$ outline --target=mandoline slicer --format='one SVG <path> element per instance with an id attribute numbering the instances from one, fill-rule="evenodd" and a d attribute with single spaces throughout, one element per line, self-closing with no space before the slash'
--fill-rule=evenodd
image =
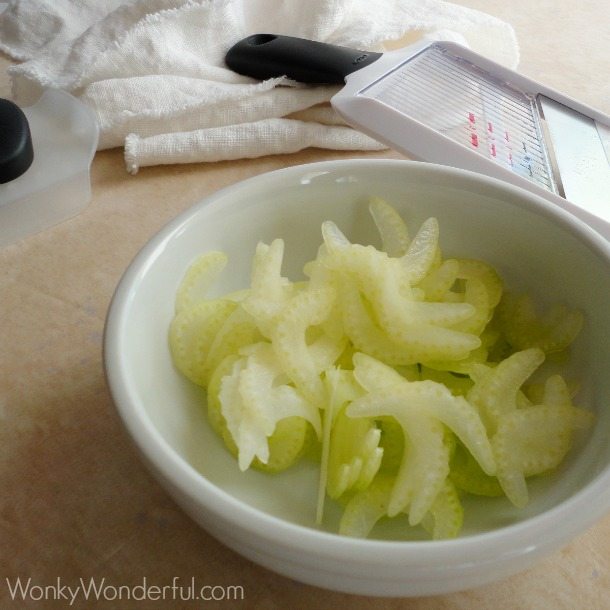
<path id="1" fill-rule="evenodd" d="M 423 41 L 403 49 L 382 54 L 362 51 L 284 36 L 257 34 L 240 41 L 227 54 L 227 65 L 238 73 L 262 79 L 285 75 L 300 82 L 322 84 L 346 84 L 331 100 L 331 104 L 348 123 L 393 148 L 417 159 L 460 167 L 504 180 L 538 194 L 568 210 L 610 239 L 610 117 L 502 66 L 455 43 Z"/>

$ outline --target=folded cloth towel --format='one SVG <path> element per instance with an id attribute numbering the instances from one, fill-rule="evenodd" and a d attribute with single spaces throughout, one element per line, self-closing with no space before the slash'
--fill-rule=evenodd
<path id="1" fill-rule="evenodd" d="M 455 40 L 511 68 L 518 63 L 518 46 L 511 26 L 491 16 L 438 0 L 189 0 L 12 0 L 0 17 L 0 50 L 22 62 L 10 68 L 15 101 L 23 104 L 33 101 L 45 86 L 69 91 L 93 108 L 100 126 L 99 149 L 124 146 L 127 170 L 135 174 L 139 167 L 160 164 L 223 160 L 292 152 L 311 146 L 336 149 L 373 150 L 385 148 L 382 144 L 348 127 L 327 104 L 337 88 L 328 86 L 302 87 L 282 77 L 260 82 L 233 73 L 224 63 L 225 52 L 238 40 L 257 31 L 285 34 L 369 50 L 381 50 L 402 45 L 420 37 Z"/>

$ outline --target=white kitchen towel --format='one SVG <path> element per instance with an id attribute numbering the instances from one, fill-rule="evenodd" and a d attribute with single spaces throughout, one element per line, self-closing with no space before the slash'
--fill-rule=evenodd
<path id="1" fill-rule="evenodd" d="M 223 160 L 292 152 L 311 146 L 347 150 L 379 150 L 385 146 L 345 125 L 327 104 L 336 86 L 299 86 L 282 77 L 260 82 L 233 73 L 223 64 L 226 51 L 238 40 L 253 33 L 264 32 L 291 35 L 341 45 L 377 51 L 406 44 L 420 37 L 455 40 L 507 66 L 514 67 L 518 64 L 518 47 L 512 26 L 486 14 L 438 0 L 12 0 L 0 17 L 0 49 L 21 62 L 10 69 L 15 100 L 23 105 L 33 101 L 44 87 L 60 88 L 71 93 L 93 108 L 100 126 L 99 149 L 124 146 L 127 169 L 135 174 L 139 167 L 160 164 Z"/>

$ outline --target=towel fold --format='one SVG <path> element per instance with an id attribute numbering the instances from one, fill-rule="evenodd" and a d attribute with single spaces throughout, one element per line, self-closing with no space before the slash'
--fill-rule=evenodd
<path id="1" fill-rule="evenodd" d="M 45 87 L 61 88 L 71 93 L 93 108 L 100 126 L 99 149 L 124 146 L 127 170 L 135 174 L 141 166 L 244 158 L 296 151 L 309 146 L 347 150 L 379 150 L 385 146 L 345 125 L 327 103 L 338 88 L 328 86 L 304 87 L 281 77 L 260 82 L 233 73 L 224 63 L 225 52 L 242 37 L 259 32 L 284 34 L 380 52 L 423 37 L 457 41 L 511 68 L 518 64 L 518 47 L 512 27 L 489 15 L 438 0 L 207 0 L 81 0 L 12 0 L 0 17 L 0 49 L 21 63 L 10 68 L 14 99 L 21 104 L 32 103 Z"/>

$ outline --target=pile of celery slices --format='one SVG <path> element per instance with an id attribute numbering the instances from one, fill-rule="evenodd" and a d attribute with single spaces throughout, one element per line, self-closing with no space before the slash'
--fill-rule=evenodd
<path id="1" fill-rule="evenodd" d="M 168 337 L 175 366 L 191 381 L 207 389 L 209 422 L 235 457 L 242 472 L 251 467 L 273 473 L 287 469 L 301 459 L 310 459 L 320 470 L 317 521 L 322 521 L 326 496 L 338 501 L 344 508 L 338 531 L 344 535 L 367 537 L 379 519 L 407 513 L 410 525 L 422 525 L 434 539 L 457 537 L 463 522 L 462 493 L 505 497 L 519 508 L 528 503 L 527 478 L 556 469 L 571 448 L 575 429 L 591 426 L 592 414 L 572 404 L 573 390 L 560 374 L 544 374 L 544 359 L 560 362 L 583 325 L 583 314 L 559 304 L 540 315 L 530 296 L 506 294 L 499 274 L 484 261 L 443 257 L 440 250 L 438 221 L 428 218 L 413 237 L 394 208 L 378 198 L 368 205 L 381 237 L 382 249 L 351 243 L 332 221 L 322 223 L 323 242 L 315 259 L 304 266 L 307 281 L 293 282 L 281 275 L 285 242 L 259 243 L 253 257 L 250 288 L 218 298 L 207 299 L 208 289 L 228 262 L 223 252 L 204 253 L 188 270 L 176 295 L 176 311 Z"/>

